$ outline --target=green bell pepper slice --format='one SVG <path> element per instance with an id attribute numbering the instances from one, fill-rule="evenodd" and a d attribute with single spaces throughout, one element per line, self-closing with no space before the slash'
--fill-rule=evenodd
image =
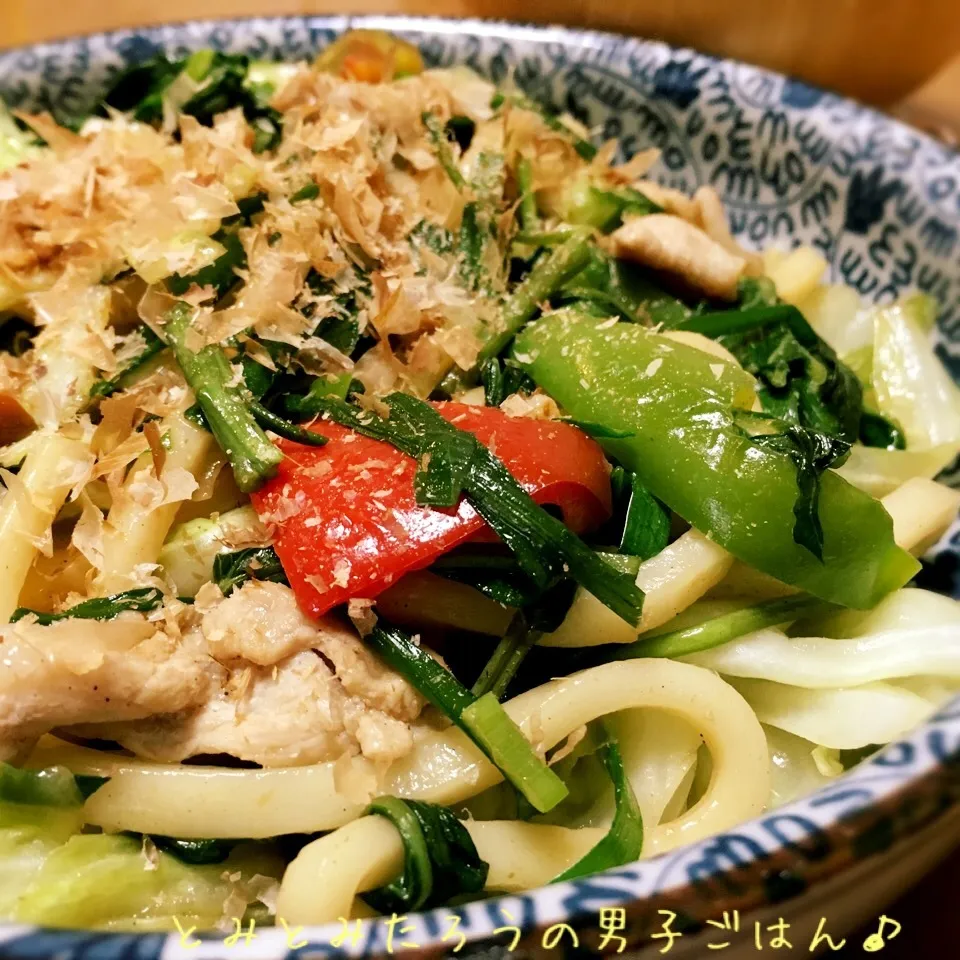
<path id="1" fill-rule="evenodd" d="M 920 564 L 894 542 L 892 519 L 880 503 L 830 471 L 823 474 L 819 506 L 824 535 L 823 562 L 792 539 L 797 483 L 794 465 L 786 454 L 756 445 L 734 422 L 734 408 L 748 406 L 753 396 L 753 379 L 735 364 L 635 325 L 601 320 L 570 310 L 553 313 L 528 326 L 516 339 L 514 355 L 536 382 L 575 419 L 595 423 L 622 435 L 599 440 L 605 451 L 634 473 L 648 489 L 678 515 L 747 564 L 825 600 L 855 608 L 868 608 L 913 577 Z"/>

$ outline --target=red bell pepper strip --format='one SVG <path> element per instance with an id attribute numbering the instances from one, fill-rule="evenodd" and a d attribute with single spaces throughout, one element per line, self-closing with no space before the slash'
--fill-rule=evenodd
<path id="1" fill-rule="evenodd" d="M 464 498 L 456 509 L 438 509 L 417 505 L 414 493 L 415 460 L 385 442 L 362 436 L 334 422 L 319 420 L 310 428 L 329 438 L 325 447 L 308 447 L 285 440 L 278 443 L 285 456 L 276 475 L 250 497 L 262 521 L 275 526 L 275 549 L 302 608 L 316 617 L 352 598 L 374 598 L 404 574 L 430 565 L 441 555 L 478 534 L 492 536 L 488 527 Z M 514 418 L 495 408 L 475 407 L 450 402 L 433 404 L 441 415 L 456 426 L 472 433 L 497 456 L 538 503 L 557 505 L 567 526 L 577 533 L 597 526 L 611 514 L 609 468 L 600 447 L 577 428 L 561 422 Z"/>

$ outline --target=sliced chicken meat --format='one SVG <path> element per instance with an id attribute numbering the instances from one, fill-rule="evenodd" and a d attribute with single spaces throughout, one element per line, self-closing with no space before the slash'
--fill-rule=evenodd
<path id="1" fill-rule="evenodd" d="M 610 236 L 616 255 L 678 276 L 690 286 L 710 296 L 726 299 L 736 299 L 738 281 L 747 267 L 746 259 L 728 250 L 697 226 L 671 214 L 654 214 L 634 218 L 627 221 Z"/>
<path id="2" fill-rule="evenodd" d="M 166 632 L 164 623 L 153 623 L 138 615 L 124 614 L 109 622 L 70 619 L 43 626 L 26 621 L 0 627 L 0 755 L 11 756 L 19 745 L 58 726 L 104 720 L 130 720 L 182 710 L 205 701 L 216 687 L 221 670 L 209 657 L 199 634 L 176 635 Z"/>
<path id="3" fill-rule="evenodd" d="M 125 723 L 86 727 L 83 732 L 115 740 L 139 756 L 159 761 L 173 762 L 200 755 L 226 754 L 266 766 L 290 766 L 317 763 L 360 752 L 374 760 L 390 761 L 410 751 L 413 737 L 407 722 L 373 707 L 361 698 L 349 696 L 322 656 L 307 650 L 271 667 L 249 666 L 228 672 L 222 687 L 202 706 L 176 714 Z"/>
<path id="4" fill-rule="evenodd" d="M 126 614 L 105 623 L 69 619 L 44 627 L 26 620 L 0 629 L 0 755 L 12 756 L 25 743 L 55 728 L 67 728 L 81 736 L 116 740 L 140 756 L 171 763 L 202 754 L 226 754 L 267 766 L 309 764 L 360 753 L 372 760 L 387 762 L 405 754 L 412 745 L 411 723 L 417 719 L 425 703 L 415 689 L 376 658 L 351 627 L 330 616 L 314 624 L 301 613 L 289 588 L 279 584 L 250 582 L 224 599 L 215 587 L 201 591 L 194 608 L 175 603 L 161 611 L 163 619 L 152 623 L 144 615 Z"/>

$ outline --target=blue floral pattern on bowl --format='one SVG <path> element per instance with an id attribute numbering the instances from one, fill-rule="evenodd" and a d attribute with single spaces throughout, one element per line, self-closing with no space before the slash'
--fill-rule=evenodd
<path id="1" fill-rule="evenodd" d="M 11 106 L 66 115 L 80 113 L 116 71 L 161 51 L 180 53 L 207 46 L 272 59 L 306 59 L 350 25 L 389 29 L 419 44 L 429 65 L 464 63 L 499 82 L 509 75 L 534 98 L 577 116 L 603 138 L 618 138 L 626 155 L 653 145 L 663 152 L 655 177 L 686 192 L 713 184 L 725 199 L 735 234 L 748 246 L 812 244 L 826 256 L 833 276 L 873 302 L 887 302 L 914 287 L 934 295 L 941 306 L 937 351 L 960 380 L 960 156 L 921 133 L 841 97 L 761 69 L 643 40 L 558 28 L 527 27 L 493 22 L 403 18 L 287 17 L 183 24 L 79 38 L 0 53 L 0 93 Z M 357 937 L 344 937 L 344 924 L 306 930 L 294 950 L 284 929 L 259 930 L 252 954 L 270 960 L 293 956 L 449 953 L 464 932 L 470 944 L 460 955 L 503 956 L 517 927 L 520 947 L 528 955 L 544 953 L 543 930 L 562 921 L 583 939 L 579 950 L 599 948 L 597 917 L 601 909 L 624 906 L 628 924 L 622 932 L 631 948 L 643 945 L 661 924 L 663 907 L 677 912 L 688 929 L 702 925 L 721 910 L 787 900 L 816 880 L 891 847 L 895 841 L 932 822 L 960 798 L 960 702 L 953 702 L 922 727 L 819 792 L 702 842 L 600 875 L 535 891 L 411 916 L 391 931 L 385 922 L 363 921 Z M 235 956 L 219 936 L 201 936 L 202 948 L 190 949 L 177 934 L 102 934 L 0 926 L 0 956 L 15 960 L 107 960 Z M 960 594 L 960 532 L 955 528 L 941 543 L 932 569 L 937 589 Z M 570 933 L 556 947 L 572 953 Z"/>

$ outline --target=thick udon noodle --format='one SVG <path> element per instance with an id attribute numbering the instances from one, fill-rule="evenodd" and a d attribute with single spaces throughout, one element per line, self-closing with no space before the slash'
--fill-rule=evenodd
<path id="1" fill-rule="evenodd" d="M 624 755 L 625 768 L 647 824 L 643 856 L 651 856 L 710 835 L 761 812 L 771 798 L 771 759 L 763 724 L 832 748 L 884 742 L 922 719 L 937 703 L 933 693 L 896 685 L 902 678 L 932 675 L 960 679 L 960 660 L 954 647 L 958 617 L 953 603 L 920 591 L 898 592 L 894 620 L 907 628 L 846 640 L 795 639 L 771 629 L 682 661 L 639 659 L 602 665 L 536 687 L 506 702 L 505 709 L 538 748 L 547 752 L 590 721 L 610 716 Z M 304 767 L 256 770 L 154 763 L 98 751 L 49 736 L 42 739 L 28 761 L 34 767 L 62 764 L 75 772 L 111 778 L 85 802 L 85 821 L 108 831 L 213 838 L 264 838 L 293 833 L 331 832 L 308 844 L 284 872 L 277 913 L 293 923 L 318 923 L 365 911 L 356 895 L 385 883 L 400 870 L 404 848 L 395 829 L 380 817 L 361 817 L 373 772 L 358 756 Z M 489 863 L 488 889 L 511 891 L 542 885 L 582 857 L 605 834 L 610 812 L 600 809 L 591 826 L 569 827 L 509 820 L 466 820 L 480 856 Z M 417 730 L 413 752 L 378 777 L 377 791 L 456 807 L 501 781 L 500 773 L 459 728 Z M 647 591 L 645 626 L 661 625 L 697 601 L 735 568 L 729 555 L 692 530 L 642 567 L 638 576 Z M 915 480 L 883 501 L 893 516 L 897 542 L 908 549 L 923 545 L 956 507 L 957 496 L 932 483 Z M 573 616 L 583 617 L 582 643 L 615 642 L 602 618 L 606 610 L 588 596 L 579 598 Z M 792 745 L 795 786 L 780 785 L 781 800 L 820 780 L 804 767 L 803 746 Z M 686 804 L 701 745 L 709 751 L 709 780 L 695 804 Z M 633 640 L 637 631 L 610 617 L 617 641 Z"/>

